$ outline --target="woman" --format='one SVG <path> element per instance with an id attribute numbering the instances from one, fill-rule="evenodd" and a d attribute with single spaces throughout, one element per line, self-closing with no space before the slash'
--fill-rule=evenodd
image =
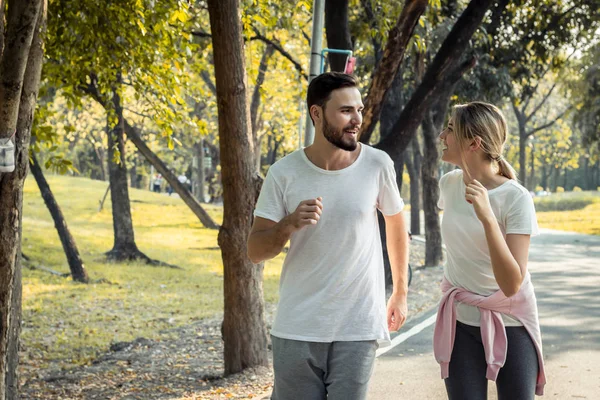
<path id="1" fill-rule="evenodd" d="M 442 160 L 460 167 L 441 178 L 439 207 L 444 210 L 442 225 L 442 235 L 448 253 L 442 285 L 444 295 L 440 304 L 434 336 L 434 354 L 440 364 L 449 399 L 487 399 L 487 379 L 496 381 L 499 400 L 527 400 L 542 394 L 545 380 L 536 300 L 527 266 L 530 236 L 538 234 L 538 229 L 533 202 L 527 190 L 516 181 L 515 172 L 502 155 L 507 133 L 506 121 L 499 109 L 491 104 L 474 102 L 454 107 L 448 125 L 440 135 L 443 150 Z"/>

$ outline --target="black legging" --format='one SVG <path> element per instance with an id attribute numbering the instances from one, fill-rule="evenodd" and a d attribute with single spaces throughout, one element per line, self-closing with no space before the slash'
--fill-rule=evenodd
<path id="1" fill-rule="evenodd" d="M 472 326 L 457 322 L 455 340 L 449 368 L 449 376 L 445 381 L 446 389 L 450 400 L 487 400 L 487 385 L 486 372 L 487 366 L 479 327 Z M 500 370 L 496 381 L 498 396 L 498 400 L 533 400 L 535 396 L 536 381 L 539 368 L 537 354 L 533 341 L 524 327 L 506 327 L 508 344 L 506 362 Z"/>

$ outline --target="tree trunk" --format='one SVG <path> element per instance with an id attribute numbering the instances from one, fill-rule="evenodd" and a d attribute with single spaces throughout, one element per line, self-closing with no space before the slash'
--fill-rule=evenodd
<path id="1" fill-rule="evenodd" d="M 129 181 L 130 187 L 135 188 L 139 188 L 138 186 L 137 171 L 137 159 L 135 156 L 132 161 L 131 166 L 129 169 Z"/>
<path id="2" fill-rule="evenodd" d="M 564 170 L 564 174 L 563 187 L 565 190 L 565 191 L 569 190 L 567 189 L 568 181 L 568 168 L 565 167 Z"/>
<path id="3" fill-rule="evenodd" d="M 4 46 L 5 34 L 4 36 L 5 30 L 5 14 L 6 4 L 5 0 L 0 0 L 0 58 L 2 57 Z"/>
<path id="4" fill-rule="evenodd" d="M 554 180 L 553 178 L 554 183 L 553 192 L 556 192 L 559 184 L 558 181 L 560 173 L 560 169 L 558 167 L 554 167 Z"/>
<path id="5" fill-rule="evenodd" d="M 597 162 L 596 160 L 595 177 L 595 186 L 594 190 L 598 190 L 599 187 L 600 189 L 600 160 L 598 160 Z"/>
<path id="6" fill-rule="evenodd" d="M 271 44 L 266 46 L 259 65 L 259 70 L 253 92 L 250 109 L 252 133 L 255 153 L 254 154 L 255 165 L 257 172 L 260 168 L 261 152 L 261 141 L 262 137 L 259 133 L 262 124 L 259 118 L 259 109 L 261 97 L 261 89 L 264 82 L 269 60 L 274 53 L 275 49 Z"/>
<path id="7" fill-rule="evenodd" d="M 439 164 L 440 156 L 437 145 L 438 135 L 445 121 L 451 96 L 454 92 L 456 86 L 465 73 L 475 66 L 475 58 L 464 62 L 448 74 L 446 82 L 438 93 L 438 97 L 425 117 L 422 124 L 423 140 L 423 164 L 421 174 L 423 185 L 423 205 L 425 225 L 426 251 L 425 266 L 438 266 L 443 260 L 441 230 L 439 216 L 439 210 L 437 205 L 439 198 Z"/>
<path id="8" fill-rule="evenodd" d="M 364 143 L 368 143 L 379 119 L 385 97 L 392 84 L 401 64 L 409 41 L 413 34 L 414 29 L 419 19 L 427 7 L 428 0 L 407 0 L 394 28 L 390 31 L 384 54 L 374 75 L 369 89 L 363 112 L 363 122 L 360 135 L 360 141 Z M 403 152 L 404 148 L 396 153 L 400 154 Z M 396 129 L 394 129 L 394 137 L 396 134 Z"/>
<path id="9" fill-rule="evenodd" d="M 267 334 L 264 317 L 264 305 L 262 280 L 263 264 L 254 265 L 248 258 L 245 249 L 252 222 L 252 214 L 257 198 L 256 174 L 253 157 L 254 153 L 249 108 L 246 100 L 247 86 L 239 5 L 239 0 L 207 0 L 212 36 L 217 95 L 220 151 L 224 207 L 223 224 L 219 231 L 218 242 L 221 249 L 224 267 L 224 318 L 222 328 L 224 344 L 224 367 L 226 376 L 250 367 L 268 365 Z"/>
<path id="10" fill-rule="evenodd" d="M 439 157 L 437 143 L 437 134 L 441 128 L 434 122 L 433 111 L 423 121 L 422 127 L 424 143 L 423 144 L 423 163 L 422 170 L 423 192 L 423 205 L 425 224 L 426 254 L 425 259 L 425 266 L 439 266 L 443 258 L 441 234 L 439 216 L 439 211 L 437 204 L 439 197 L 439 188 L 438 184 L 439 178 L 438 171 Z M 442 99 L 443 105 L 436 105 L 442 110 L 436 111 L 444 115 L 447 109 L 448 99 Z"/>
<path id="11" fill-rule="evenodd" d="M 549 166 L 545 165 L 542 167 L 542 171 L 541 184 L 543 190 L 548 190 L 548 176 L 549 174 L 548 167 Z"/>
<path id="12" fill-rule="evenodd" d="M 519 179 L 521 184 L 526 187 L 527 183 L 526 174 L 527 170 L 526 145 L 528 139 L 526 133 L 521 132 L 519 136 Z"/>
<path id="13" fill-rule="evenodd" d="M 531 173 L 529 181 L 529 187 L 531 191 L 535 191 L 535 181 L 536 183 L 535 174 L 535 145 L 533 141 L 532 140 L 530 159 L 530 165 Z"/>
<path id="14" fill-rule="evenodd" d="M 181 198 L 185 203 L 200 220 L 205 227 L 211 229 L 216 229 L 219 227 L 204 209 L 199 202 L 182 183 L 180 183 L 176 176 L 146 144 L 134 127 L 129 124 L 127 120 L 123 120 L 125 131 L 128 137 L 135 145 L 140 152 L 156 169 L 171 186 L 174 190 Z"/>
<path id="15" fill-rule="evenodd" d="M 583 161 L 584 171 L 584 180 L 583 178 L 584 184 L 583 189 L 586 190 L 591 190 L 589 168 L 589 159 L 588 157 L 584 157 Z"/>
<path id="16" fill-rule="evenodd" d="M 107 178 L 106 173 L 105 162 L 104 151 L 102 147 L 97 146 L 96 147 L 94 143 L 92 143 L 97 160 L 100 167 L 101 175 L 101 180 L 106 182 Z"/>
<path id="17" fill-rule="evenodd" d="M 421 155 L 416 136 L 411 142 L 411 146 L 404 153 L 405 162 L 408 172 L 410 180 L 410 197 L 411 217 L 410 230 L 413 235 L 421 235 L 420 226 L 420 209 L 421 211 L 420 203 L 420 175 Z"/>
<path id="18" fill-rule="evenodd" d="M 439 94 L 447 90 L 448 76 L 454 73 L 463 55 L 466 51 L 472 36 L 480 25 L 485 14 L 492 4 L 493 0 L 472 0 L 463 12 L 444 41 L 428 69 L 421 83 L 401 112 L 400 116 L 394 126 L 393 133 L 381 141 L 377 146 L 392 156 L 402 153 L 415 135 L 418 128 L 426 113 L 434 102 L 439 98 Z M 380 64 L 385 62 L 386 54 Z M 361 134 L 361 141 L 366 142 Z M 367 128 L 363 126 L 363 133 Z"/>
<path id="19" fill-rule="evenodd" d="M 402 74 L 397 74 L 394 78 L 390 88 L 386 94 L 384 104 L 382 105 L 380 125 L 379 129 L 381 137 L 385 137 L 391 133 L 397 114 L 397 110 L 402 107 L 403 101 L 402 84 L 403 86 Z M 386 288 L 393 288 L 393 283 L 391 273 L 391 268 L 387 251 L 386 233 L 385 220 L 382 214 L 378 212 L 379 227 L 382 245 L 384 261 L 384 271 Z M 397 185 L 400 191 L 402 190 L 403 175 L 404 169 L 404 154 L 400 154 L 393 158 L 396 175 Z"/>
<path id="20" fill-rule="evenodd" d="M 198 201 L 199 202 L 204 203 L 204 184 L 205 180 L 204 167 L 204 139 L 200 139 L 200 141 L 194 144 L 193 172 L 192 180 L 193 194 Z"/>
<path id="21" fill-rule="evenodd" d="M 348 13 L 348 6 L 349 0 L 325 0 L 325 27 L 327 42 L 327 47 L 332 49 L 347 50 L 353 50 L 353 45 L 350 33 Z M 344 72 L 347 55 L 330 53 L 328 55 L 331 71 Z"/>
<path id="22" fill-rule="evenodd" d="M 147 262 L 152 261 L 138 249 L 135 240 L 132 220 L 128 187 L 127 172 L 125 157 L 124 136 L 123 132 L 124 128 L 123 112 L 120 97 L 115 91 L 113 94 L 113 102 L 118 120 L 117 124 L 108 135 L 109 176 L 112 207 L 114 238 L 114 244 L 113 249 L 106 254 L 109 260 L 120 261 L 126 261 L 142 259 Z M 115 158 L 115 145 L 119 153 L 119 163 L 114 162 Z"/>
<path id="23" fill-rule="evenodd" d="M 88 283 L 89 279 L 74 239 L 70 232 L 63 214 L 43 174 L 43 172 L 37 160 L 36 156 L 32 153 L 30 156 L 30 168 L 46 205 L 49 210 L 54 222 L 68 262 L 73 280 L 84 283 Z"/>
<path id="24" fill-rule="evenodd" d="M 43 35 L 46 24 L 46 10 L 45 1 L 35 0 L 31 1 L 10 1 L 6 28 L 6 45 L 0 59 L 0 135 L 12 135 L 16 127 L 15 142 L 15 170 L 10 173 L 0 173 L 0 399 L 18 400 L 18 373 L 17 372 L 19 341 L 21 322 L 21 255 L 23 184 L 26 176 L 29 156 L 28 152 L 30 136 L 40 79 L 43 56 Z M 4 29 L 0 34 L 4 36 Z"/>

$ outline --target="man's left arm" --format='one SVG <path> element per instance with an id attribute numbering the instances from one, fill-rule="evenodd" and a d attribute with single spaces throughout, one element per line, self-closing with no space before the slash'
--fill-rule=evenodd
<path id="1" fill-rule="evenodd" d="M 387 316 L 388 328 L 391 332 L 399 330 L 405 322 L 407 317 L 408 269 L 409 247 L 409 240 L 403 212 L 392 215 L 384 216 L 386 228 L 387 248 L 391 269 L 393 284 L 393 292 L 388 302 L 387 309 Z"/>

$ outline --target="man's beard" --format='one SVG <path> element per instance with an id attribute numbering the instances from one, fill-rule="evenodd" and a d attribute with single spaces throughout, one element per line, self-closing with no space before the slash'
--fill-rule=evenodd
<path id="1" fill-rule="evenodd" d="M 328 123 L 327 118 L 323 118 L 323 135 L 330 143 L 339 148 L 346 151 L 353 151 L 357 148 L 358 144 L 357 140 L 355 138 L 351 137 L 346 138 L 344 134 L 343 130 L 336 130 L 333 126 Z M 350 125 L 343 129 L 354 128 L 354 126 Z"/>

